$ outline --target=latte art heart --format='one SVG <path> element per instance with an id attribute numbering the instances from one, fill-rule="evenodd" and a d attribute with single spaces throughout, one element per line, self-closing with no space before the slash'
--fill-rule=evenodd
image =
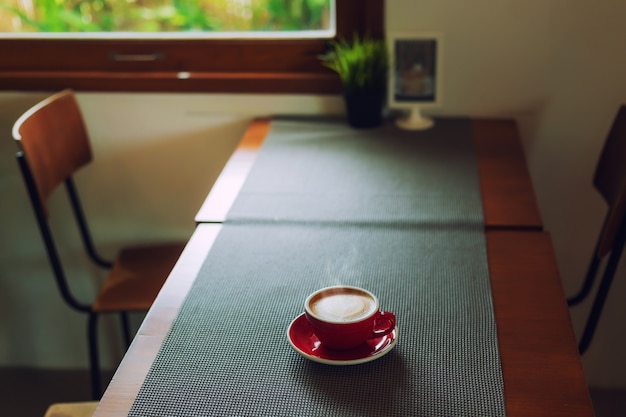
<path id="1" fill-rule="evenodd" d="M 324 320 L 335 322 L 342 322 L 353 321 L 367 317 L 373 313 L 376 307 L 375 301 L 365 295 L 358 293 L 333 293 L 318 298 L 311 303 L 310 307 L 313 313 Z"/>

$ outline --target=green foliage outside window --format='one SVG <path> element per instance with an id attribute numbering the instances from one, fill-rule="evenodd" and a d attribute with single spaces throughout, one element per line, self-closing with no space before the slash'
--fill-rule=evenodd
<path id="1" fill-rule="evenodd" d="M 28 1 L 4 0 L 0 6 L 0 31 L 7 32 L 172 32 L 215 31 L 268 31 L 321 30 L 329 27 L 331 0 L 69 0 L 32 0 Z"/>

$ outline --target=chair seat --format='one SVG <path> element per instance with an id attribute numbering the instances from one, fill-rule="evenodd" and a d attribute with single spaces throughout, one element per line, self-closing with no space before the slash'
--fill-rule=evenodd
<path id="1" fill-rule="evenodd" d="M 93 312 L 145 311 L 149 309 L 184 248 L 184 243 L 177 242 L 173 243 L 163 243 L 122 249 L 101 288 L 92 306 Z"/>
<path id="2" fill-rule="evenodd" d="M 99 403 L 97 402 L 77 402 L 75 403 L 59 403 L 51 405 L 47 410 L 44 417 L 92 417 Z"/>

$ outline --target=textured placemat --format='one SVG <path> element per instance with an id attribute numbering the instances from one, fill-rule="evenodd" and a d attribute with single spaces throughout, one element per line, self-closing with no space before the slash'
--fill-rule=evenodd
<path id="1" fill-rule="evenodd" d="M 326 224 L 272 223 L 231 223 L 225 224 L 167 337 L 130 412 L 130 416 L 265 416 L 374 416 L 405 417 L 504 416 L 503 389 L 482 227 L 473 225 L 457 226 L 362 225 L 342 226 Z M 367 288 L 379 296 L 382 308 L 397 313 L 400 341 L 391 353 L 370 363 L 339 367 L 310 362 L 293 351 L 286 340 L 287 325 L 303 311 L 304 298 L 319 287 L 347 283 Z"/>
<path id="2" fill-rule="evenodd" d="M 247 180 L 227 216 L 228 221 L 253 220 L 347 222 L 449 223 L 458 221 L 483 223 L 477 170 L 471 134 L 470 119 L 450 118 L 438 119 L 433 129 L 422 131 L 401 130 L 390 123 L 375 129 L 356 130 L 348 127 L 344 119 L 279 118 L 272 121 L 270 130 Z"/>

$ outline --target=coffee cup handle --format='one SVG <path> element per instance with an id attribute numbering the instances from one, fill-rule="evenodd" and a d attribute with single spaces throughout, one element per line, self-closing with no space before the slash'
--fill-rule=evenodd
<path id="1" fill-rule="evenodd" d="M 375 322 L 374 330 L 368 339 L 378 338 L 391 333 L 395 329 L 396 323 L 396 318 L 394 314 L 390 312 L 387 311 L 383 312 L 379 312 Z"/>

